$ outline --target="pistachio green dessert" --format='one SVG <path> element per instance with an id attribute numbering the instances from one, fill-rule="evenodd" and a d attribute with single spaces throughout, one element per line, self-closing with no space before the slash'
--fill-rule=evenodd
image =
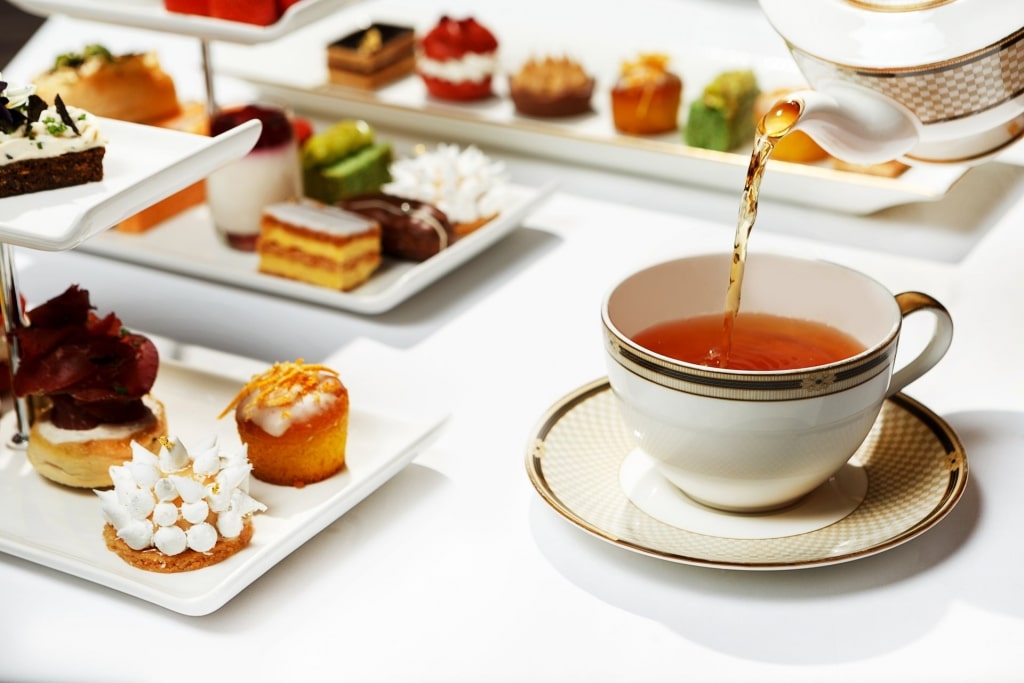
<path id="1" fill-rule="evenodd" d="M 729 151 L 752 139 L 754 131 L 753 109 L 756 98 L 760 91 L 754 73 L 749 70 L 735 70 L 720 74 L 706 86 L 701 96 L 691 103 L 684 132 L 684 141 L 691 146 L 721 151 Z"/>
<path id="2" fill-rule="evenodd" d="M 304 196 L 329 204 L 334 204 L 361 194 L 378 191 L 383 184 L 391 180 L 389 169 L 393 154 L 390 143 L 376 140 L 374 129 L 362 120 L 343 120 L 320 133 L 311 136 L 302 147 L 301 154 Z"/>

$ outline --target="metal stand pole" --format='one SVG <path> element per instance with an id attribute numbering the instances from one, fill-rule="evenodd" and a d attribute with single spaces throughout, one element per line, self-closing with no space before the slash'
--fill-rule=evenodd
<path id="1" fill-rule="evenodd" d="M 13 249 L 8 243 L 0 243 L 0 309 L 2 309 L 4 329 L 8 351 L 10 371 L 13 376 L 20 364 L 20 346 L 13 332 L 26 324 L 13 261 Z M 14 408 L 17 420 L 16 431 L 12 437 L 10 445 L 15 448 L 23 449 L 27 447 L 31 422 L 31 407 L 27 398 L 14 396 Z"/>
<path id="2" fill-rule="evenodd" d="M 212 118 L 217 111 L 217 107 L 214 86 L 214 82 L 212 61 L 210 51 L 210 43 L 208 39 L 200 38 L 202 61 L 203 73 L 207 99 L 206 106 L 208 117 Z"/>

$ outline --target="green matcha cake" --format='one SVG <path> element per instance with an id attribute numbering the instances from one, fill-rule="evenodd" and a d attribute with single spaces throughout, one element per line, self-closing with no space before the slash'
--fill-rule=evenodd
<path id="1" fill-rule="evenodd" d="M 373 129 L 363 121 L 345 120 L 320 133 L 313 136 L 303 145 L 302 153 L 303 195 L 327 204 L 333 204 L 360 194 L 378 191 L 383 184 L 391 180 L 389 168 L 394 155 L 390 143 L 375 141 Z"/>
<path id="2" fill-rule="evenodd" d="M 751 70 L 738 70 L 722 73 L 706 86 L 701 97 L 693 101 L 690 107 L 684 133 L 684 141 L 691 146 L 728 152 L 753 138 L 754 129 L 753 106 L 760 89 Z"/>

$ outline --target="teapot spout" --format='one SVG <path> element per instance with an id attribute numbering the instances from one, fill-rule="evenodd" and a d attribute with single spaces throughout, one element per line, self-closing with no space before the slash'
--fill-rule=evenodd
<path id="1" fill-rule="evenodd" d="M 919 139 L 917 119 L 901 105 L 875 92 L 853 84 L 835 82 L 823 89 L 799 91 L 788 95 L 787 100 L 798 104 L 800 111 L 798 119 L 792 128 L 802 130 L 833 156 L 853 164 L 876 164 L 900 158 L 916 146 Z"/>

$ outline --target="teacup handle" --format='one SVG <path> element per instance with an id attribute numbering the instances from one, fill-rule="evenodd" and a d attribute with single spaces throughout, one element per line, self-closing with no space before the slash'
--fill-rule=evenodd
<path id="1" fill-rule="evenodd" d="M 913 313 L 920 311 L 930 311 L 936 319 L 936 327 L 929 342 L 918 355 L 893 374 L 887 394 L 891 396 L 899 392 L 906 386 L 926 373 L 945 355 L 951 343 L 953 334 L 953 325 L 951 317 L 946 308 L 937 300 L 926 294 L 918 292 L 904 292 L 894 296 L 904 318 Z"/>

